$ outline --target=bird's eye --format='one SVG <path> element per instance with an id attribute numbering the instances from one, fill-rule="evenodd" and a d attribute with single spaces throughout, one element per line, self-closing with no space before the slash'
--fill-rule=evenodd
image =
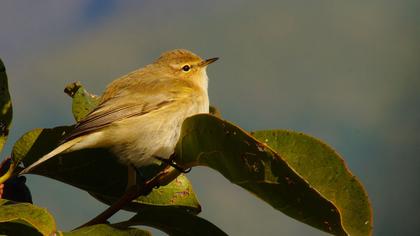
<path id="1" fill-rule="evenodd" d="M 186 72 L 190 71 L 191 67 L 188 65 L 184 65 L 182 68 L 183 71 Z"/>

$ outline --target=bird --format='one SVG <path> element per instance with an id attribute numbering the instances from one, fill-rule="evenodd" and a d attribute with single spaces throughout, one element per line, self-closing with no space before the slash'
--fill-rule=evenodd
<path id="1" fill-rule="evenodd" d="M 123 163 L 137 167 L 146 166 L 156 162 L 156 160 L 165 161 L 169 160 L 174 151 L 177 142 L 179 138 L 183 121 L 187 118 L 196 114 L 209 113 L 208 78 L 206 70 L 208 65 L 216 61 L 217 57 L 204 60 L 187 49 L 176 49 L 163 53 L 152 63 L 125 75 L 115 80 L 108 85 L 100 98 L 99 105 L 94 109 L 83 119 L 78 122 L 70 133 L 66 135 L 57 147 L 21 171 L 19 175 L 28 173 L 42 163 L 57 155 L 85 149 L 98 148 L 105 148 L 109 150 Z"/>

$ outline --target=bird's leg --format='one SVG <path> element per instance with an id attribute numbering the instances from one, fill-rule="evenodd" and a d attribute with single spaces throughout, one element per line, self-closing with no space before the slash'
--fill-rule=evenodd
<path id="1" fill-rule="evenodd" d="M 158 156 L 154 156 L 155 158 L 164 163 L 170 166 L 171 166 L 180 172 L 186 174 L 184 173 L 189 173 L 191 170 L 191 168 L 189 168 L 185 169 L 181 167 L 174 161 L 175 155 L 171 155 L 169 159 L 166 159 Z"/>
<path id="2" fill-rule="evenodd" d="M 133 164 L 132 163 L 129 165 L 133 168 L 135 172 L 142 182 L 146 182 L 147 180 L 146 176 Z"/>
<path id="3" fill-rule="evenodd" d="M 132 186 L 137 184 L 137 178 L 138 172 L 135 167 L 131 164 L 129 165 L 127 165 L 127 179 L 126 190 L 127 190 Z"/>
<path id="4" fill-rule="evenodd" d="M 132 187 L 135 185 L 143 189 L 145 184 L 148 180 L 142 172 L 137 168 L 136 168 L 134 164 L 130 163 L 128 166 L 128 174 L 126 190 L 127 191 Z M 157 185 L 156 184 L 155 188 L 159 188 L 161 186 Z M 148 195 L 148 193 L 145 194 Z M 139 182 L 138 180 L 139 178 Z"/>

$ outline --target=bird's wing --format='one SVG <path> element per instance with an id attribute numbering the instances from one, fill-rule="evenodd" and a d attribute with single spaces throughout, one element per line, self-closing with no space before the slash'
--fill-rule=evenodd
<path id="1" fill-rule="evenodd" d="M 143 115 L 154 111 L 162 108 L 174 102 L 174 99 L 167 98 L 162 100 L 156 101 L 152 103 L 143 102 L 140 104 L 129 103 L 127 104 L 109 105 L 105 105 L 96 109 L 85 118 L 75 125 L 75 129 L 70 132 L 62 141 L 62 143 L 66 142 L 74 138 L 90 133 L 97 131 L 117 121 L 131 117 Z"/>
<path id="2" fill-rule="evenodd" d="M 189 88 L 188 84 L 180 84 L 174 79 L 169 79 L 166 81 L 159 80 L 152 86 L 143 86 L 149 81 L 139 82 L 139 80 L 134 86 L 120 87 L 118 93 L 113 92 L 106 91 L 103 96 L 104 97 L 98 107 L 96 108 L 77 124 L 76 123 L 75 129 L 66 136 L 62 141 L 62 143 L 66 142 L 77 137 L 97 131 L 115 122 L 123 119 L 146 114 L 170 105 L 176 101 L 182 98 L 182 91 Z M 183 89 L 178 89 L 181 85 Z M 108 96 L 111 92 L 113 96 Z M 117 83 L 123 81 L 117 80 Z"/>

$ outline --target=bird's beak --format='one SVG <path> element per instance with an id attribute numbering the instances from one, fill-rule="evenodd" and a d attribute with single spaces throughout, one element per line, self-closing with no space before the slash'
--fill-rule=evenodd
<path id="1" fill-rule="evenodd" d="M 200 67 L 204 67 L 218 60 L 220 58 L 216 57 L 214 58 L 212 58 L 204 60 L 198 64 Z"/>

